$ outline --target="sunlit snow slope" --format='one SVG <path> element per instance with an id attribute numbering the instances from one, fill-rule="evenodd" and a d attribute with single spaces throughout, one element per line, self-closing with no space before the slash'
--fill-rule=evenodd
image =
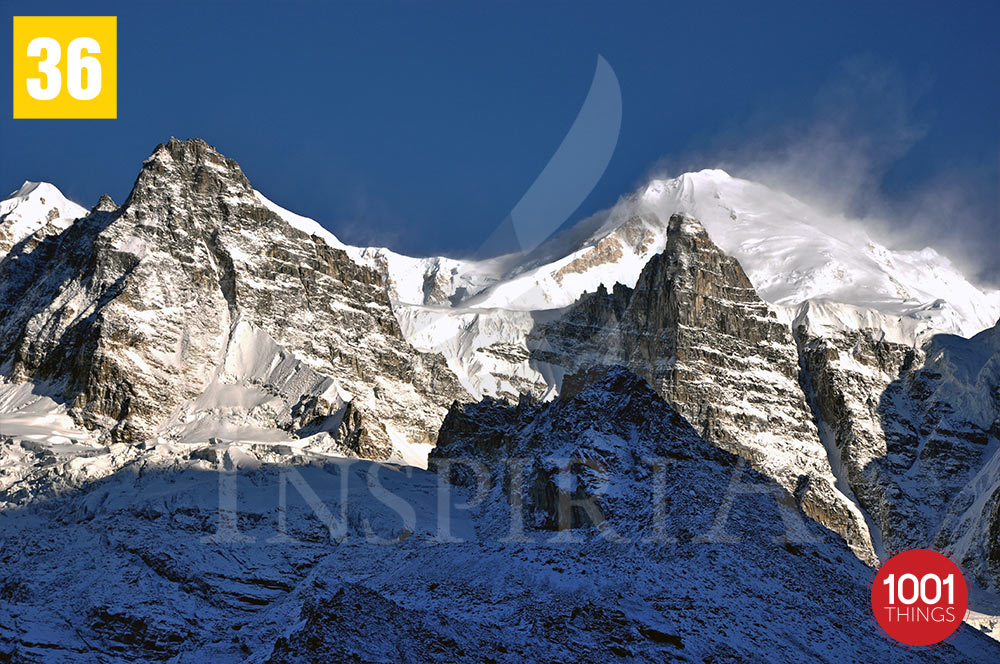
<path id="1" fill-rule="evenodd" d="M 917 251 L 896 251 L 879 244 L 867 234 L 863 222 L 822 212 L 786 194 L 750 181 L 732 177 L 720 170 L 705 170 L 666 180 L 654 180 L 606 212 L 598 214 L 539 248 L 496 282 L 463 303 L 475 307 L 526 310 L 565 307 L 583 292 L 592 291 L 601 283 L 610 288 L 616 281 L 631 287 L 648 258 L 662 249 L 666 224 L 671 214 L 684 211 L 700 220 L 714 242 L 728 254 L 738 259 L 760 296 L 767 302 L 785 307 L 796 307 L 807 301 L 846 305 L 841 312 L 827 312 L 845 324 L 864 324 L 864 311 L 912 319 L 911 334 L 926 326 L 934 330 L 970 336 L 994 324 L 1000 315 L 1000 291 L 986 291 L 970 283 L 949 260 L 930 247 Z M 468 272 L 482 272 L 482 263 L 469 263 Z"/>
<path id="2" fill-rule="evenodd" d="M 1000 316 L 1000 291 L 988 291 L 971 284 L 948 259 L 930 247 L 917 251 L 896 251 L 879 244 L 866 233 L 863 222 L 821 212 L 792 197 L 759 184 L 732 177 L 720 170 L 706 170 L 669 180 L 655 180 L 645 188 L 636 204 L 651 209 L 661 218 L 675 211 L 687 212 L 700 219 L 715 242 L 728 254 L 738 259 L 763 300 L 779 305 L 796 306 L 808 300 L 839 304 L 909 319 L 932 330 L 970 336 L 993 325 Z"/>
<path id="3" fill-rule="evenodd" d="M 386 271 L 405 337 L 421 350 L 441 352 L 466 385 L 476 394 L 515 393 L 527 383 L 552 386 L 558 377 L 546 376 L 525 363 L 524 338 L 536 319 L 573 304 L 582 294 L 619 283 L 632 287 L 649 259 L 663 250 L 669 216 L 682 211 L 700 220 L 717 246 L 738 260 L 761 298 L 787 323 L 805 324 L 813 333 L 824 334 L 846 329 L 877 328 L 888 341 L 917 346 L 933 334 L 947 333 L 970 337 L 1000 320 L 1000 291 L 981 288 L 972 283 L 946 258 L 930 247 L 917 251 L 892 250 L 871 238 L 862 221 L 825 213 L 782 192 L 712 169 L 651 182 L 608 209 L 557 235 L 530 253 L 504 256 L 485 261 L 465 261 L 441 257 L 412 258 L 384 249 L 347 249 L 355 259 Z M 504 373 L 516 377 L 510 382 L 496 376 Z"/>
<path id="4" fill-rule="evenodd" d="M 49 226 L 60 231 L 70 225 L 72 221 L 87 214 L 87 210 L 66 198 L 56 187 L 49 183 L 25 181 L 19 189 L 9 194 L 7 198 L 0 202 L 0 258 L 8 252 L 12 246 L 45 227 Z"/>

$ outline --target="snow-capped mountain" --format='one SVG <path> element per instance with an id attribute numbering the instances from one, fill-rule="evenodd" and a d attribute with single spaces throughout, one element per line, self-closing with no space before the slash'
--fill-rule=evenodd
<path id="1" fill-rule="evenodd" d="M 467 453 L 490 466 L 501 448 L 508 456 L 563 453 L 574 439 L 537 425 L 576 408 L 569 430 L 589 406 L 607 414 L 592 430 L 613 430 L 612 439 L 592 440 L 582 428 L 577 443 L 587 458 L 620 460 L 627 436 L 613 427 L 624 412 L 612 403 L 616 387 L 641 397 L 644 407 L 624 410 L 684 422 L 655 433 L 699 449 L 694 465 L 723 463 L 705 442 L 749 461 L 752 470 L 774 479 L 783 504 L 826 527 L 866 564 L 905 544 L 935 544 L 964 565 L 972 581 L 974 607 L 995 630 L 1000 607 L 1000 292 L 977 288 L 934 250 L 896 251 L 872 241 L 857 221 L 826 215 L 783 193 L 713 170 L 652 182 L 530 252 L 482 260 L 408 257 L 384 248 L 348 247 L 317 222 L 284 209 L 254 190 L 238 165 L 200 140 L 170 141 L 146 159 L 128 199 L 120 207 L 105 195 L 89 212 L 66 200 L 53 185 L 28 183 L 0 205 L 0 387 L 0 519 L 19 511 L 14 548 L 40 546 L 27 531 L 47 521 L 45 502 L 64 492 L 58 509 L 132 533 L 108 546 L 131 555 L 182 590 L 168 601 L 187 607 L 212 599 L 203 562 L 170 553 L 166 540 L 140 547 L 148 525 L 99 492 L 150 490 L 169 497 L 150 514 L 194 514 L 202 537 L 210 507 L 221 499 L 191 475 L 191 497 L 162 488 L 174 472 L 264 468 L 248 481 L 263 491 L 275 488 L 277 469 L 354 458 L 418 465 Z M 290 643 L 325 635 L 348 601 L 387 613 L 384 629 L 399 628 L 408 605 L 396 580 L 326 589 L 341 599 L 308 598 L 317 576 L 279 570 L 270 554 L 260 554 L 260 586 L 226 578 L 223 603 L 244 611 L 242 596 L 272 607 L 255 618 L 262 635 L 240 641 L 264 661 L 295 661 Z M 167 659 L 193 631 L 110 597 L 62 610 L 96 616 L 87 634 L 112 649 L 116 629 L 142 630 L 147 657 Z M 32 624 L 52 617 L 17 593 L 51 592 L 18 578 L 0 609 Z M 728 479 L 685 466 L 701 484 L 693 493 L 725 493 Z M 491 531 L 500 508 L 493 495 L 470 528 Z M 625 367 L 593 375 L 602 388 L 577 404 L 595 364 Z M 500 546 L 502 562 L 528 576 L 541 572 Z M 416 502 L 432 476 L 393 484 Z M 359 528 L 377 512 L 370 495 L 353 522 Z M 312 550 L 288 565 L 309 570 L 321 554 Z M 825 548 L 821 558 L 837 568 L 855 566 Z M 420 624 L 443 639 L 472 646 L 450 631 Z M 640 659 L 665 652 L 629 641 Z M 268 509 L 256 504 L 243 516 L 256 523 Z M 785 561 L 789 574 L 826 576 Z M 131 471 L 161 473 L 156 480 L 129 480 Z M 463 553 L 442 563 L 455 569 L 470 564 Z M 560 494 L 536 477 L 545 502 Z M 229 630 L 232 620 L 223 610 L 212 625 Z M 323 570 L 350 564 L 336 553 Z M 29 560 L 40 569 L 53 562 L 43 555 Z M 404 569 L 428 565 L 417 553 Z M 619 551 L 616 565 L 639 564 Z M 511 410 L 493 398 L 521 401 Z M 422 568 L 412 576 L 436 585 Z M 42 637 L 22 647 L 46 649 Z M 567 646 L 556 638 L 551 658 Z M 379 561 L 400 565 L 396 552 Z"/>
<path id="2" fill-rule="evenodd" d="M 418 349 L 441 352 L 472 392 L 485 395 L 556 394 L 564 372 L 607 361 L 621 362 L 646 378 L 710 440 L 739 453 L 799 496 L 806 511 L 843 536 L 868 561 L 902 546 L 928 541 L 952 549 L 978 576 L 990 611 L 997 611 L 1000 579 L 991 524 L 997 524 L 997 428 L 1000 421 L 996 349 L 984 342 L 964 342 L 960 335 L 993 338 L 1000 315 L 1000 292 L 977 288 L 932 248 L 917 252 L 893 251 L 869 239 L 859 222 L 823 214 L 782 193 L 712 170 L 652 183 L 522 259 L 526 262 L 504 274 L 496 267 L 512 258 L 452 267 L 452 278 L 488 284 L 480 291 L 454 297 L 446 288 L 433 306 L 412 297 L 395 305 L 405 333 Z M 684 289 L 674 278 L 653 284 L 642 281 L 657 255 L 704 271 L 702 292 L 690 306 L 677 299 L 654 309 L 648 293 L 677 293 Z M 706 230 L 708 243 L 739 263 L 728 278 L 714 251 L 671 252 L 671 217 L 677 211 L 699 217 L 685 224 Z M 750 286 L 757 304 L 742 312 L 731 311 Z M 795 407 L 775 408 L 782 397 Z M 702 339 L 714 326 L 721 334 Z M 969 539 L 973 523 L 980 533 Z"/>
<path id="3" fill-rule="evenodd" d="M 995 324 L 1000 317 L 1000 291 L 981 289 L 970 283 L 945 257 L 929 247 L 919 251 L 894 251 L 870 239 L 862 222 L 819 211 L 790 196 L 753 182 L 734 178 L 720 170 L 706 170 L 665 181 L 652 181 L 641 194 L 642 204 L 654 210 L 661 219 L 675 212 L 687 212 L 700 220 L 721 250 L 738 260 L 763 301 L 795 309 L 807 301 L 837 303 L 861 316 L 867 311 L 914 321 L 909 334 L 948 333 L 970 336 Z M 871 326 L 863 318 L 855 322 L 854 327 Z"/>
<path id="4" fill-rule="evenodd" d="M 66 199 L 56 187 L 48 183 L 25 181 L 22 186 L 0 202 L 0 256 L 5 255 L 18 243 L 40 231 L 54 233 L 61 232 L 76 219 L 84 216 L 87 212 L 84 208 Z"/>
<path id="5" fill-rule="evenodd" d="M 380 274 L 352 261 L 339 246 L 298 229 L 255 192 L 236 164 L 200 141 L 172 141 L 158 147 L 145 163 L 127 200 L 119 207 L 105 196 L 93 210 L 60 233 L 37 232 L 16 245 L 0 264 L 0 354 L 9 383 L 35 382 L 33 409 L 40 399 L 54 399 L 86 430 L 103 432 L 98 443 L 183 444 L 213 439 L 320 445 L 352 450 L 368 458 L 418 458 L 411 451 L 431 443 L 447 405 L 466 394 L 439 356 L 417 353 L 402 337 Z"/>
<path id="6" fill-rule="evenodd" d="M 1000 291 L 980 289 L 968 281 L 949 260 L 930 247 L 915 252 L 889 249 L 868 236 L 863 222 L 823 212 L 779 191 L 711 169 L 666 180 L 655 180 L 622 199 L 617 205 L 562 233 L 528 254 L 481 261 L 461 261 L 440 258 L 414 259 L 386 250 L 368 249 L 362 255 L 383 260 L 396 286 L 395 299 L 411 304 L 443 304 L 451 298 L 468 307 L 533 310 L 565 307 L 603 283 L 608 289 L 616 282 L 632 287 L 647 259 L 664 248 L 667 221 L 673 213 L 684 212 L 700 220 L 713 240 L 726 254 L 738 259 L 763 301 L 792 309 L 811 299 L 914 320 L 913 335 L 921 329 L 969 336 L 994 324 L 1000 315 Z"/>
<path id="7" fill-rule="evenodd" d="M 968 281 L 948 260 L 929 247 L 919 251 L 894 251 L 869 238 L 862 222 L 820 212 L 786 194 L 715 170 L 706 170 L 669 180 L 655 180 L 622 199 L 617 205 L 560 234 L 526 255 L 509 255 L 486 261 L 461 261 L 444 258 L 409 258 L 384 249 L 353 250 L 354 257 L 385 273 L 404 335 L 416 348 L 441 354 L 472 394 L 516 396 L 520 392 L 555 393 L 560 374 L 546 373 L 530 362 L 526 341 L 530 329 L 551 320 L 585 293 L 620 284 L 633 287 L 650 258 L 665 249 L 669 216 L 680 211 L 699 219 L 713 240 L 725 253 L 737 259 L 759 295 L 784 323 L 807 326 L 812 334 L 823 335 L 845 329 L 878 328 L 886 340 L 913 346 L 940 332 L 970 337 L 1000 321 L 1000 291 L 980 288 Z"/>

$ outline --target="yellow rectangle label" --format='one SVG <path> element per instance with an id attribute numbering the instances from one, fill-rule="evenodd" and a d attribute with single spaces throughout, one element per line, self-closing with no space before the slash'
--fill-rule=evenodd
<path id="1" fill-rule="evenodd" d="M 13 21 L 13 119 L 60 119 L 117 118 L 117 16 L 14 16 Z"/>

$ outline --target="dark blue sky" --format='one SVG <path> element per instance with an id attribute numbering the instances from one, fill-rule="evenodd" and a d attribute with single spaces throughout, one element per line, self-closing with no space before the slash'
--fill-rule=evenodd
<path id="1" fill-rule="evenodd" d="M 25 179 L 51 181 L 87 207 L 104 191 L 122 201 L 144 157 L 168 136 L 201 137 L 239 161 L 255 186 L 278 203 L 319 220 L 349 243 L 376 243 L 414 254 L 471 252 L 520 199 L 563 139 L 588 91 L 598 54 L 607 59 L 619 79 L 622 96 L 621 136 L 607 171 L 572 219 L 610 205 L 655 169 L 677 171 L 721 164 L 750 171 L 758 160 L 773 168 L 792 152 L 814 152 L 817 129 L 851 156 L 818 161 L 803 190 L 836 174 L 835 193 L 855 205 L 894 209 L 904 218 L 938 189 L 962 205 L 941 236 L 966 238 L 955 245 L 990 275 L 996 239 L 1000 185 L 1000 3 L 841 2 L 584 4 L 576 3 L 398 3 L 206 2 L 114 3 L 2 2 L 7 14 L 113 14 L 118 16 L 119 106 L 117 121 L 1 120 L 0 189 L 13 190 Z M 935 238 L 935 221 L 924 219 L 913 238 Z M 859 199 L 851 172 L 876 181 Z M 0 106 L 11 107 L 9 79 Z M 10 18 L 2 32 L 10 40 Z"/>

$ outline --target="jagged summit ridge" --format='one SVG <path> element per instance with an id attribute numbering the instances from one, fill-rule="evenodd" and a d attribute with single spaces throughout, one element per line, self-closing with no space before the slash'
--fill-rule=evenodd
<path id="1" fill-rule="evenodd" d="M 622 364 L 646 380 L 708 440 L 750 461 L 757 469 L 777 479 L 798 501 L 805 512 L 842 536 L 863 560 L 875 561 L 875 550 L 863 513 L 855 506 L 848 488 L 840 486 L 814 423 L 813 416 L 799 383 L 798 351 L 790 330 L 758 296 L 738 261 L 720 251 L 699 221 L 684 213 L 669 217 L 665 250 L 648 261 L 633 289 L 621 285 L 586 295 L 558 319 L 534 329 L 528 343 L 534 361 L 571 372 L 595 364 Z"/>
<path id="2" fill-rule="evenodd" d="M 814 328 L 882 326 L 891 330 L 894 340 L 909 342 L 940 330 L 970 336 L 1000 320 L 1000 291 L 979 288 L 965 279 L 947 259 L 929 248 L 918 251 L 894 251 L 869 238 L 862 222 L 822 212 L 780 191 L 732 176 L 720 169 L 707 169 L 670 179 L 654 179 L 613 206 L 556 237 L 529 254 L 475 261 L 439 257 L 411 258 L 386 249 L 347 247 L 319 223 L 283 209 L 257 193 L 263 203 L 293 226 L 347 251 L 355 260 L 383 272 L 393 299 L 409 305 L 448 305 L 458 308 L 537 310 L 569 306 L 581 294 L 618 283 L 633 286 L 644 263 L 662 248 L 669 215 L 683 211 L 701 220 L 712 238 L 727 254 L 737 257 L 763 300 L 789 310 L 782 315 L 790 322 L 803 306 L 812 305 L 808 318 Z M 151 156 L 150 161 L 173 159 L 186 143 L 172 138 Z M 204 142 L 192 143 L 193 154 L 218 154 Z M 205 162 L 211 167 L 228 168 L 225 158 L 214 157 Z"/>
<path id="3" fill-rule="evenodd" d="M 335 380 L 340 398 L 329 400 L 324 394 L 286 393 L 287 406 L 296 418 L 264 406 L 259 392 L 277 388 L 266 384 L 246 386 L 235 404 L 218 403 L 213 409 L 226 423 L 228 407 L 236 410 L 216 437 L 241 438 L 239 426 L 281 430 L 301 421 L 304 409 L 313 409 L 307 420 L 336 432 L 347 400 L 357 411 L 370 413 L 358 452 L 368 456 L 389 456 L 395 447 L 431 441 L 448 403 L 465 393 L 440 358 L 415 352 L 402 337 L 381 274 L 354 262 L 340 249 L 293 226 L 261 202 L 239 165 L 200 140 L 171 140 L 157 147 L 144 163 L 129 196 L 119 208 L 106 201 L 62 234 L 51 236 L 32 252 L 8 256 L 0 268 L 6 278 L 0 292 L 0 320 L 11 379 L 59 380 L 72 415 L 87 428 L 106 430 L 115 441 L 138 442 L 156 436 L 173 439 L 172 427 L 184 425 L 197 398 L 223 378 L 217 371 L 237 338 L 250 342 L 258 337 L 232 334 L 243 323 L 291 353 L 307 369 Z M 253 341 L 261 353 L 269 344 Z"/>

